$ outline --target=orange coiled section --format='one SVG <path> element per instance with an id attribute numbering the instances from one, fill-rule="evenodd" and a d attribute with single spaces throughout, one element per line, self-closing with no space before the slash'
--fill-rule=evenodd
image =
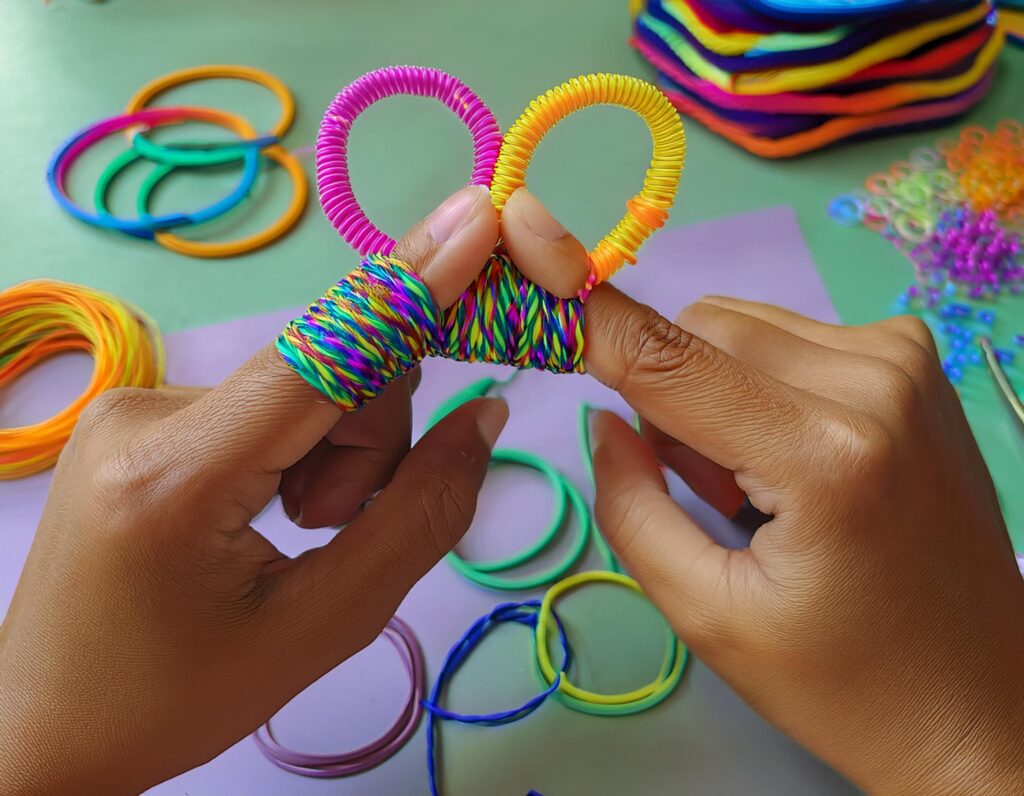
<path id="1" fill-rule="evenodd" d="M 653 141 L 653 154 L 641 191 L 627 202 L 627 212 L 614 228 L 590 253 L 590 276 L 588 288 L 607 279 L 626 262 L 635 263 L 637 250 L 654 230 L 663 225 L 676 193 L 685 159 L 685 135 L 679 115 L 661 91 L 651 84 L 629 76 L 604 74 L 593 74 L 572 79 L 535 99 L 505 135 L 495 169 L 491 190 L 494 205 L 500 213 L 510 195 L 525 184 L 525 174 L 536 147 L 546 134 L 561 120 L 580 109 L 600 104 L 620 106 L 636 113 L 648 126 Z"/>
<path id="2" fill-rule="evenodd" d="M 70 405 L 49 419 L 34 424 L 0 430 L 0 480 L 19 478 L 45 469 L 54 463 L 69 438 L 82 411 L 91 400 L 107 389 L 124 386 L 155 387 L 162 383 L 164 372 L 164 351 L 158 331 L 148 318 L 111 295 L 87 287 L 49 280 L 25 282 L 0 292 L 0 388 L 7 386 L 18 377 L 47 358 L 63 352 L 84 351 L 92 355 L 95 363 L 89 386 Z"/>

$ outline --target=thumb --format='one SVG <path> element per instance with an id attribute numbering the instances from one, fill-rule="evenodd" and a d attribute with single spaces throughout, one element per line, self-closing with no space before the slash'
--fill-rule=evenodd
<path id="1" fill-rule="evenodd" d="M 593 422 L 594 451 L 593 456 L 596 491 L 595 513 L 602 532 L 625 566 L 668 620 L 679 636 L 699 654 L 711 640 L 726 635 L 733 609 L 729 584 L 735 573 L 731 568 L 745 566 L 749 551 L 728 550 L 715 543 L 669 495 L 657 461 L 652 451 L 628 424 L 609 411 L 595 414 Z"/>
<path id="2" fill-rule="evenodd" d="M 268 607 L 274 625 L 292 636 L 286 642 L 303 644 L 316 661 L 313 666 L 332 667 L 354 642 L 364 644 L 375 638 L 412 586 L 457 544 L 470 525 L 494 445 L 508 418 L 508 407 L 501 399 L 485 398 L 471 401 L 454 410 L 422 437 L 399 466 L 392 481 L 369 505 L 364 513 L 323 546 L 292 561 L 271 576 L 277 578 Z"/>
<path id="3" fill-rule="evenodd" d="M 229 469 L 237 474 L 239 467 L 258 474 L 280 473 L 303 457 L 337 422 L 341 411 L 281 361 L 274 345 L 268 344 L 217 387 L 183 411 L 196 448 L 169 452 L 174 458 L 185 457 L 196 475 Z M 408 234 L 398 245 L 394 253 L 420 274 L 438 305 L 443 308 L 451 305 L 478 274 L 496 244 L 498 232 L 497 217 L 485 187 L 470 186 L 457 192 Z"/>

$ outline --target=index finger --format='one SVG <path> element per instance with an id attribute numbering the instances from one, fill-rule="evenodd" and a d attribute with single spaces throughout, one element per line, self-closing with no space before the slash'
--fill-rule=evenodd
<path id="1" fill-rule="evenodd" d="M 721 465 L 739 473 L 768 472 L 786 447 L 786 440 L 808 433 L 810 417 L 798 391 L 731 357 L 652 310 L 605 283 L 594 290 L 586 303 L 584 333 L 584 358 L 588 372 L 619 393 L 639 413 L 669 435 Z"/>
<path id="2" fill-rule="evenodd" d="M 193 467 L 205 463 L 230 463 L 260 473 L 278 473 L 295 463 L 331 429 L 341 415 L 340 409 L 298 375 L 281 358 L 272 342 L 263 348 L 221 384 L 181 413 L 191 429 L 189 448 L 185 453 Z M 450 306 L 481 270 L 497 240 L 497 219 L 486 188 L 471 185 L 456 193 L 402 239 L 395 251 L 420 275 L 439 307 Z"/>

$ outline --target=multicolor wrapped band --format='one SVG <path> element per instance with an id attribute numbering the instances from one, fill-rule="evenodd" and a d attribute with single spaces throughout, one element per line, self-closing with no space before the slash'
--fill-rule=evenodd
<path id="1" fill-rule="evenodd" d="M 447 311 L 440 312 L 426 286 L 406 263 L 391 257 L 372 255 L 336 284 L 301 317 L 288 324 L 276 343 L 283 360 L 305 380 L 347 412 L 355 410 L 377 395 L 389 383 L 410 370 L 427 356 L 440 356 L 465 361 L 481 361 L 562 372 L 582 372 L 583 324 L 581 300 L 561 300 L 524 279 L 507 257 L 493 254 L 473 285 Z"/>

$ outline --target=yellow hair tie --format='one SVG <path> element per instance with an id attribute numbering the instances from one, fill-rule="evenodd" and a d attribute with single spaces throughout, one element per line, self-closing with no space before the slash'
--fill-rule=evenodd
<path id="1" fill-rule="evenodd" d="M 653 142 L 653 154 L 641 191 L 627 203 L 627 212 L 614 228 L 590 253 L 590 273 L 587 289 L 607 279 L 626 262 L 635 263 L 637 250 L 652 232 L 663 224 L 676 193 L 685 158 L 685 136 L 679 115 L 661 91 L 646 82 L 629 76 L 602 74 L 594 74 L 570 80 L 534 100 L 505 135 L 495 168 L 491 191 L 493 202 L 500 214 L 512 192 L 525 185 L 525 173 L 535 149 L 544 136 L 561 120 L 580 109 L 600 104 L 621 106 L 638 114 L 648 126 Z"/>
<path id="2" fill-rule="evenodd" d="M 69 438 L 82 411 L 88 403 L 105 390 L 116 387 L 156 387 L 162 383 L 164 375 L 164 351 L 159 333 L 152 321 L 140 311 L 103 292 L 82 286 L 50 280 L 27 281 L 0 292 L 0 387 L 4 387 L 51 355 L 71 351 L 85 351 L 93 356 L 95 363 L 91 380 L 86 390 L 67 407 L 49 419 L 29 425 L 0 430 L 0 481 L 18 478 L 44 470 L 54 463 Z"/>

